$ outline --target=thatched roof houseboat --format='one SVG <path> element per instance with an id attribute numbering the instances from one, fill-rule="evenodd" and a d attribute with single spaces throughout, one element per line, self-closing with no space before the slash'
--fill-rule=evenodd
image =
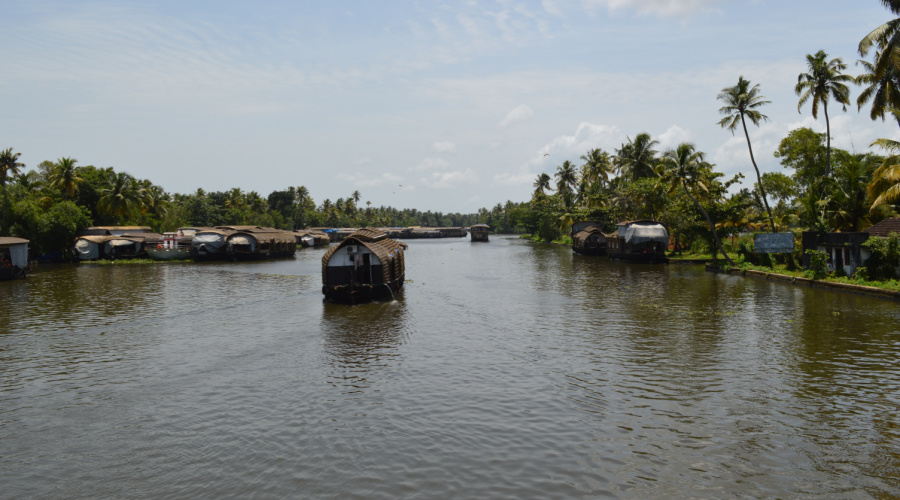
<path id="1" fill-rule="evenodd" d="M 296 239 L 293 233 L 279 229 L 255 226 L 218 226 L 217 229 L 227 229 L 235 231 L 225 237 L 225 248 L 226 256 L 234 260 L 252 260 L 282 257 L 291 257 L 295 255 L 297 244 Z"/>
<path id="2" fill-rule="evenodd" d="M 307 229 L 301 229 L 293 231 L 296 242 L 296 244 L 304 248 L 321 246 L 325 246 L 329 245 L 331 241 L 329 235 L 323 232 Z"/>
<path id="3" fill-rule="evenodd" d="M 668 233 L 666 229 L 660 222 L 649 220 L 619 221 L 616 233 L 607 236 L 607 254 L 613 259 L 643 262 L 663 263 L 668 261 L 665 255 L 668 245 Z"/>
<path id="4" fill-rule="evenodd" d="M 572 248 L 575 253 L 588 256 L 599 256 L 606 255 L 607 249 L 607 235 L 600 230 L 598 226 L 588 225 L 572 235 L 573 244 Z"/>
<path id="5" fill-rule="evenodd" d="M 478 241 L 489 242 L 489 236 L 490 227 L 486 224 L 476 224 L 469 227 L 469 232 L 471 236 L 471 241 L 474 242 Z"/>
<path id="6" fill-rule="evenodd" d="M 237 231 L 231 229 L 230 228 L 206 228 L 196 231 L 192 239 L 190 247 L 190 255 L 195 260 L 213 260 L 224 259 L 226 256 L 226 238 Z"/>
<path id="7" fill-rule="evenodd" d="M 323 255 L 322 262 L 323 293 L 328 301 L 352 304 L 372 301 L 393 299 L 396 293 L 401 290 L 405 277 L 405 268 L 404 253 L 408 245 L 388 238 L 384 232 L 369 228 L 362 228 L 347 237 L 339 244 L 331 248 Z"/>
<path id="8" fill-rule="evenodd" d="M 123 258 L 141 256 L 145 255 L 145 244 L 151 244 L 155 245 L 161 235 L 152 232 L 151 227 L 141 226 L 96 226 L 81 229 L 76 237 L 72 250 L 73 256 L 80 260 L 92 260 L 112 258 Z"/>
<path id="9" fill-rule="evenodd" d="M 25 277 L 28 270 L 28 246 L 29 240 L 15 237 L 0 237 L 0 281 Z"/>

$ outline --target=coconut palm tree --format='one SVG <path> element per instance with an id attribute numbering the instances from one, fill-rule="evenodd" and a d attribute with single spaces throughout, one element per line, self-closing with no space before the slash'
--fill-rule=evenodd
<path id="1" fill-rule="evenodd" d="M 557 172 L 555 173 L 557 193 L 572 193 L 577 183 L 577 173 L 574 165 L 567 159 L 562 165 L 557 167 Z"/>
<path id="2" fill-rule="evenodd" d="M 827 55 L 823 50 L 819 50 L 815 55 L 807 54 L 808 72 L 799 74 L 795 90 L 796 94 L 800 96 L 798 103 L 798 114 L 805 103 L 812 98 L 812 116 L 817 119 L 819 104 L 823 106 L 826 124 L 826 176 L 831 176 L 830 123 L 828 113 L 828 103 L 831 96 L 837 103 L 841 104 L 844 111 L 849 103 L 849 89 L 845 83 L 854 81 L 854 77 L 841 73 L 847 67 L 839 57 L 827 61 Z"/>
<path id="3" fill-rule="evenodd" d="M 771 231 L 774 233 L 776 229 L 763 184 L 761 179 L 761 175 L 754 156 L 746 124 L 748 118 L 754 125 L 759 126 L 760 120 L 765 121 L 769 118 L 757 109 L 771 102 L 759 94 L 759 83 L 750 87 L 750 81 L 745 79 L 740 75 L 736 86 L 722 88 L 717 98 L 726 104 L 718 110 L 720 114 L 727 115 L 718 124 L 732 132 L 733 136 L 739 122 L 742 126 L 747 143 L 751 161 L 757 176 L 759 190 L 769 219 Z"/>
<path id="4" fill-rule="evenodd" d="M 634 139 L 628 138 L 628 143 L 622 145 L 621 149 L 616 150 L 616 159 L 617 165 L 623 176 L 629 177 L 634 181 L 640 178 L 655 177 L 656 175 L 654 169 L 658 161 L 656 157 L 657 152 L 654 148 L 660 143 L 656 140 L 652 140 L 650 135 L 646 133 L 639 133 Z"/>
<path id="5" fill-rule="evenodd" d="M 18 162 L 21 153 L 13 153 L 13 148 L 8 148 L 0 153 L 0 187 L 5 186 L 7 182 L 8 178 L 18 176 L 21 169 L 26 166 L 22 163 Z"/>
<path id="6" fill-rule="evenodd" d="M 895 71 L 900 65 L 900 18 L 895 18 L 877 27 L 860 41 L 858 49 L 860 55 L 864 56 L 874 47 L 881 50 L 876 55 L 873 67 L 873 72 L 879 80 L 891 71 Z M 883 5 L 889 9 L 893 14 L 900 15 L 900 0 L 882 0 Z"/>
<path id="7" fill-rule="evenodd" d="M 143 207 L 143 194 L 140 192 L 138 184 L 132 176 L 123 172 L 114 175 L 110 180 L 110 186 L 100 190 L 100 196 L 97 207 L 100 212 L 119 218 L 126 217 L 134 211 Z"/>
<path id="8" fill-rule="evenodd" d="M 888 152 L 888 156 L 886 156 L 872 174 L 872 178 L 867 188 L 868 195 L 873 201 L 870 211 L 873 212 L 883 205 L 897 203 L 900 199 L 900 141 L 884 138 L 880 138 L 873 142 L 871 146 L 878 146 Z M 900 124 L 900 110 L 892 108 L 888 110 Z"/>
<path id="9" fill-rule="evenodd" d="M 602 179 L 607 182 L 613 170 L 612 163 L 609 154 L 599 148 L 595 148 L 588 151 L 579 158 L 585 162 L 582 166 L 582 179 L 585 179 L 590 185 Z"/>
<path id="10" fill-rule="evenodd" d="M 535 181 L 532 185 L 535 187 L 534 196 L 545 195 L 545 190 L 551 189 L 550 188 L 551 177 L 546 173 L 542 173 L 537 176 Z"/>
<path id="11" fill-rule="evenodd" d="M 711 169 L 711 165 L 704 161 L 704 153 L 696 150 L 694 145 L 690 143 L 681 143 L 673 150 L 667 151 L 660 160 L 665 169 L 659 182 L 668 183 L 668 193 L 673 193 L 680 187 L 686 195 L 690 198 L 706 220 L 713 236 L 718 250 L 722 253 L 728 263 L 733 266 L 733 262 L 724 250 L 716 232 L 716 228 L 709 215 L 700 203 L 697 195 L 697 191 L 708 192 L 706 184 L 707 171 Z"/>
<path id="12" fill-rule="evenodd" d="M 57 160 L 52 169 L 49 181 L 49 188 L 61 191 L 64 197 L 68 199 L 73 199 L 76 191 L 78 190 L 78 185 L 85 180 L 80 176 L 75 166 L 76 159 L 69 157 L 62 157 Z"/>
<path id="13" fill-rule="evenodd" d="M 872 103 L 870 115 L 872 120 L 879 118 L 884 119 L 890 107 L 900 109 L 900 69 L 896 66 L 890 64 L 880 76 L 876 70 L 874 64 L 864 60 L 858 60 L 857 64 L 863 66 L 865 72 L 855 77 L 855 84 L 865 87 L 857 99 L 858 110 L 871 99 Z M 876 61 L 880 56 L 880 50 L 875 55 Z"/>
<path id="14" fill-rule="evenodd" d="M 359 191 L 358 190 L 354 190 L 351 196 L 352 200 L 353 198 L 354 203 L 358 204 L 359 200 L 361 199 L 361 195 Z"/>

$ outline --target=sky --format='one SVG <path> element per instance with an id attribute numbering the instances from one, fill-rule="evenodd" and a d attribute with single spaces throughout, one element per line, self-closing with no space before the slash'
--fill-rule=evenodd
<path id="1" fill-rule="evenodd" d="M 4 23 L 0 46 L 4 68 L 0 81 L 0 149 L 13 148 L 28 169 L 64 157 L 148 179 L 171 193 L 240 189 L 265 195 L 292 186 L 306 186 L 316 203 L 361 194 L 361 205 L 466 213 L 508 201 L 528 201 L 539 173 L 553 174 L 566 159 L 581 166 L 580 157 L 595 147 L 612 153 L 631 137 L 644 131 L 660 142 L 659 151 L 690 141 L 728 177 L 743 171 L 747 188 L 756 181 L 743 135 L 720 128 L 718 93 L 744 76 L 771 102 L 761 110 L 769 119 L 748 131 L 761 171 L 785 171 L 772 153 L 790 130 L 803 126 L 825 132 L 824 115 L 812 119 L 810 102 L 798 110 L 797 75 L 807 70 L 806 56 L 820 50 L 847 63 L 847 74 L 859 75 L 857 46 L 861 38 L 892 17 L 879 0 L 747 0 L 339 1 L 83 1 L 5 0 L 0 7 Z M 869 119 L 868 108 L 856 109 L 860 87 L 851 86 L 852 105 L 845 112 L 834 103 L 829 107 L 833 146 L 862 154 L 878 137 L 900 138 L 896 124 Z"/>

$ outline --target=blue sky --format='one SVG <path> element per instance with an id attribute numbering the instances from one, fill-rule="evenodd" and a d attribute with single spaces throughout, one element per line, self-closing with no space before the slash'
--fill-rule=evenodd
<path id="1" fill-rule="evenodd" d="M 812 120 L 809 103 L 798 113 L 794 85 L 806 66 L 805 55 L 821 50 L 848 63 L 848 74 L 858 75 L 858 40 L 891 17 L 878 0 L 573 0 L 422 2 L 171 1 L 107 2 L 16 0 L 3 2 L 4 34 L 0 41 L 4 64 L 0 95 L 6 112 L 0 126 L 0 148 L 12 147 L 28 167 L 68 155 L 80 164 L 111 168 L 151 180 L 173 194 L 239 188 L 266 196 L 273 190 L 305 185 L 317 203 L 361 191 L 362 203 L 447 212 L 470 212 L 499 203 L 529 200 L 534 178 L 568 160 L 575 162 L 589 149 L 599 147 L 611 152 L 637 133 L 648 132 L 665 148 L 690 140 L 725 174 L 744 172 L 751 187 L 752 169 L 743 137 L 719 128 L 717 93 L 744 75 L 772 102 L 762 110 L 770 120 L 749 130 L 761 170 L 783 170 L 772 152 L 790 129 L 805 125 L 824 132 L 824 117 Z M 852 108 L 830 107 L 833 145 L 863 153 L 877 137 L 900 138 L 896 124 L 872 121 L 854 105 L 860 88 L 852 87 Z"/>

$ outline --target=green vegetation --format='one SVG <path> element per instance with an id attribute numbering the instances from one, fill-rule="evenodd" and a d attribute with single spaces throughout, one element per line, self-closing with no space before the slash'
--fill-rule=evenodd
<path id="1" fill-rule="evenodd" d="M 252 224 L 289 229 L 314 226 L 463 226 L 486 222 L 495 232 L 526 233 L 537 241 L 570 243 L 569 232 L 573 220 L 596 220 L 609 233 L 620 220 L 657 219 L 669 229 L 675 259 L 722 255 L 731 266 L 763 266 L 797 272 L 800 255 L 784 257 L 756 256 L 748 242 L 739 240 L 737 235 L 762 231 L 861 231 L 887 217 L 897 216 L 900 194 L 900 142 L 885 138 L 872 142 L 888 155 L 849 152 L 831 146 L 829 105 L 836 103 L 845 111 L 850 103 L 850 82 L 863 88 L 856 101 L 860 112 L 868 105 L 871 119 L 891 117 L 900 124 L 900 17 L 886 21 L 861 39 L 857 51 L 873 59 L 860 62 L 862 73 L 855 78 L 843 73 L 848 68 L 840 57 L 831 58 L 822 50 L 806 55 L 807 71 L 799 74 L 794 89 L 798 96 L 798 113 L 808 101 L 813 118 L 822 110 L 827 132 L 822 134 L 805 127 L 790 131 L 780 142 L 775 153 L 784 170 L 760 174 L 747 125 L 769 120 L 761 108 L 772 103 L 761 94 L 760 86 L 740 75 L 735 85 L 723 88 L 710 102 L 719 101 L 722 119 L 716 124 L 734 134 L 739 125 L 747 143 L 749 163 L 756 179 L 751 188 L 731 189 L 746 176 L 742 172 L 727 180 L 695 145 L 687 143 L 659 152 L 659 142 L 643 131 L 611 151 L 593 147 L 580 157 L 581 165 L 565 160 L 551 173 L 537 174 L 529 202 L 508 202 L 470 214 L 448 214 L 370 205 L 357 190 L 345 198 L 315 202 L 305 186 L 289 186 L 265 196 L 235 188 L 225 192 L 169 194 L 160 186 L 109 167 L 80 166 L 71 156 L 41 163 L 28 172 L 11 147 L 0 152 L 0 234 L 30 238 L 37 253 L 66 250 L 78 228 L 93 225 L 146 225 L 159 232 L 185 226 Z M 858 279 L 889 279 L 898 255 L 894 243 L 871 242 L 869 248 L 875 256 Z M 881 0 L 892 14 L 900 16 L 900 0 Z"/>

